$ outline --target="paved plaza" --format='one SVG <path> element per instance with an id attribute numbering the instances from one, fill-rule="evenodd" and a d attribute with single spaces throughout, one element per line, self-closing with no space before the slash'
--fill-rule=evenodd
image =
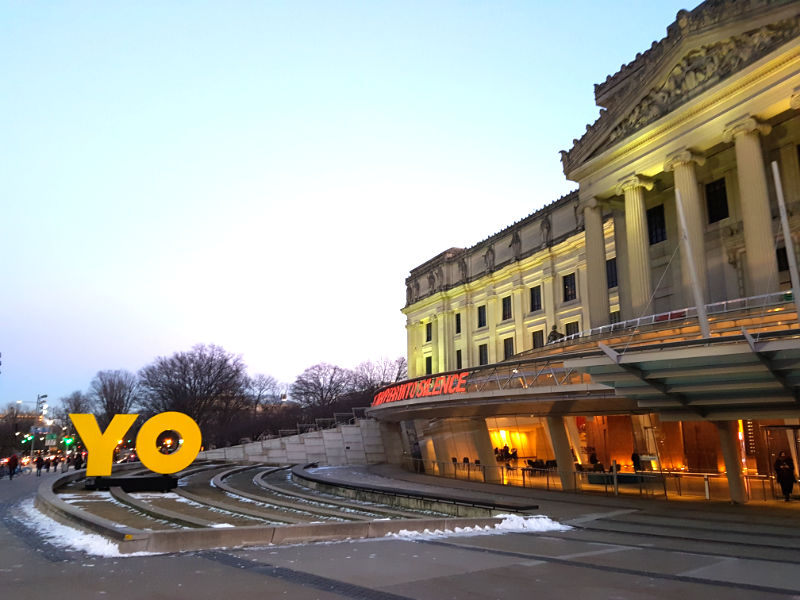
<path id="1" fill-rule="evenodd" d="M 425 486 L 478 500 L 487 492 L 493 497 L 524 494 L 541 506 L 539 512 L 574 527 L 568 531 L 482 535 L 436 536 L 202 551 L 145 556 L 103 557 L 64 548 L 27 527 L 20 507 L 30 503 L 42 479 L 29 475 L 0 480 L 0 544 L 2 597 L 15 599 L 80 598 L 154 599 L 259 597 L 264 598 L 442 599 L 529 598 L 682 598 L 800 598 L 800 503 L 736 506 L 698 502 L 669 502 L 623 498 L 599 498 L 507 488 L 491 488 L 459 481 L 433 479 L 383 466 L 361 471 L 357 469 L 330 470 L 331 477 L 361 477 L 393 482 L 396 488 Z"/>

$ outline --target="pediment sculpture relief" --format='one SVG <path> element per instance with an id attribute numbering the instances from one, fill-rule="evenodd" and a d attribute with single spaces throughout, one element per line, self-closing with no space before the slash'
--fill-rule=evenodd
<path id="1" fill-rule="evenodd" d="M 800 18 L 795 17 L 716 43 L 704 46 L 691 51 L 671 70 L 666 79 L 659 87 L 653 88 L 611 132 L 600 150 L 604 149 L 619 139 L 624 138 L 670 112 L 680 105 L 696 96 L 790 40 L 800 35 Z"/>

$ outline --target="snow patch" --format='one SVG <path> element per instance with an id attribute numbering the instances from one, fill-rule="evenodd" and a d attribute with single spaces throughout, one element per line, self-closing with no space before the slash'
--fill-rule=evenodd
<path id="1" fill-rule="evenodd" d="M 432 539 L 442 537 L 488 535 L 508 533 L 533 532 L 566 531 L 572 528 L 544 516 L 523 517 L 519 515 L 503 514 L 496 517 L 504 519 L 499 523 L 493 525 L 469 527 L 456 527 L 452 530 L 432 530 L 426 529 L 422 531 L 400 530 L 399 532 L 387 534 L 387 537 L 403 539 Z"/>
<path id="2" fill-rule="evenodd" d="M 20 511 L 17 518 L 25 525 L 34 530 L 52 544 L 59 547 L 63 547 L 84 552 L 91 555 L 106 557 L 122 557 L 149 556 L 159 553 L 145 552 L 139 552 L 126 554 L 120 553 L 118 546 L 109 540 L 99 535 L 87 533 L 62 524 L 45 515 L 35 508 L 32 500 L 28 500 L 20 504 Z"/>

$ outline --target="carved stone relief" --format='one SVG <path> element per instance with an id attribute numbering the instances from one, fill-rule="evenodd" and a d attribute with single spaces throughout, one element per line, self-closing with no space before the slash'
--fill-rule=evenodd
<path id="1" fill-rule="evenodd" d="M 514 230 L 511 241 L 508 247 L 512 248 L 512 251 L 514 258 L 517 262 L 520 258 L 522 249 L 522 244 L 519 231 Z"/>
<path id="2" fill-rule="evenodd" d="M 484 260 L 487 272 L 494 270 L 495 262 L 495 253 L 493 247 L 491 244 L 484 255 Z"/>
<path id="3" fill-rule="evenodd" d="M 459 261 L 458 265 L 460 273 L 460 277 L 462 281 L 466 281 L 468 277 L 468 270 L 467 263 L 466 259 L 462 257 Z"/>
<path id="4" fill-rule="evenodd" d="M 624 137 L 649 124 L 710 87 L 763 56 L 778 46 L 800 34 L 800 19 L 794 18 L 710 45 L 701 47 L 690 52 L 674 67 L 660 87 L 652 89 L 621 123 L 612 130 L 605 145 L 609 145 L 618 139 Z"/>
<path id="5" fill-rule="evenodd" d="M 549 215 L 545 215 L 542 219 L 540 226 L 542 237 L 542 247 L 546 247 L 552 245 L 552 226 L 550 220 Z"/>
<path id="6" fill-rule="evenodd" d="M 659 64 L 667 50 L 674 48 L 686 33 L 708 29 L 733 16 L 741 7 L 750 4 L 747 10 L 756 10 L 752 3 L 738 3 L 727 0 L 703 3 L 706 8 L 700 13 L 679 15 L 678 22 L 670 28 L 669 36 L 628 65 L 622 67 L 618 73 L 596 88 L 615 87 L 611 104 L 604 102 L 609 109 L 601 108 L 599 118 L 586 128 L 586 133 L 579 139 L 574 139 L 572 149 L 561 152 L 563 166 L 568 171 L 591 155 L 600 152 L 651 123 L 794 38 L 800 35 L 800 16 L 765 26 L 725 40 L 697 48 L 685 55 L 660 85 L 651 89 L 620 122 L 616 120 L 624 114 L 626 100 L 644 85 L 644 81 Z M 616 121 L 616 125 L 609 132 L 609 126 Z"/>

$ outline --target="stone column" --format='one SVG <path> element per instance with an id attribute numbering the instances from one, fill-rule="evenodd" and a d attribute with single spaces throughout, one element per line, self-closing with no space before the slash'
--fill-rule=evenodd
<path id="1" fill-rule="evenodd" d="M 625 219 L 624 213 L 619 210 L 613 210 L 614 234 L 614 240 L 618 273 L 618 293 L 621 317 L 622 321 L 633 318 L 633 311 L 631 305 L 630 297 L 629 270 L 627 269 L 628 259 Z"/>
<path id="2" fill-rule="evenodd" d="M 604 238 L 601 209 L 595 198 L 591 198 L 582 204 L 584 214 L 586 249 L 586 263 L 588 286 L 589 323 L 592 328 L 607 324 L 610 314 L 606 265 L 605 242 Z"/>
<path id="3" fill-rule="evenodd" d="M 680 244 L 682 288 L 683 303 L 686 307 L 694 304 L 694 297 L 692 291 L 694 283 L 691 279 L 689 264 L 689 260 L 693 261 L 701 288 L 701 292 L 704 304 L 708 302 L 706 257 L 704 242 L 704 218 L 702 208 L 702 201 L 695 170 L 695 163 L 702 166 L 705 161 L 704 157 L 687 150 L 683 150 L 669 156 L 664 167 L 664 171 L 674 171 L 675 187 L 680 193 L 687 227 L 686 235 L 690 244 L 694 256 L 689 257 L 684 245 Z"/>
<path id="4" fill-rule="evenodd" d="M 515 325 L 515 341 L 514 352 L 519 353 L 530 348 L 531 341 L 526 339 L 524 326 L 523 294 L 525 289 L 523 285 L 517 285 L 512 292 L 512 303 L 513 317 Z"/>
<path id="5" fill-rule="evenodd" d="M 736 421 L 714 421 L 718 430 L 721 448 L 725 464 L 729 486 L 731 500 L 733 503 L 742 504 L 747 502 L 742 470 L 739 439 L 738 438 L 738 429 Z"/>
<path id="6" fill-rule="evenodd" d="M 488 361 L 490 365 L 498 361 L 498 357 L 503 355 L 498 353 L 503 351 L 501 348 L 498 352 L 499 341 L 496 334 L 496 323 L 498 322 L 497 311 L 498 300 L 493 289 L 491 295 L 487 298 L 486 307 L 487 324 L 489 333 L 488 346 Z"/>
<path id="7" fill-rule="evenodd" d="M 438 315 L 434 314 L 431 318 L 431 328 L 432 332 L 431 339 L 431 354 L 432 358 L 431 363 L 431 372 L 432 374 L 440 372 L 442 370 L 440 366 L 441 358 L 439 345 L 440 333 L 440 326 L 443 320 Z"/>
<path id="8" fill-rule="evenodd" d="M 408 378 L 413 378 L 420 375 L 420 371 L 419 362 L 421 361 L 420 342 L 421 335 L 419 330 L 423 327 L 419 321 L 415 322 L 408 320 L 406 325 L 407 333 Z"/>
<path id="9" fill-rule="evenodd" d="M 557 416 L 547 416 L 546 420 L 558 467 L 558 470 L 562 485 L 563 491 L 572 491 L 579 487 L 576 483 L 573 473 L 573 459 L 563 417 Z"/>
<path id="10" fill-rule="evenodd" d="M 625 204 L 625 219 L 628 262 L 629 283 L 631 290 L 631 304 L 634 318 L 647 314 L 652 292 L 647 215 L 644 199 L 644 191 L 652 189 L 653 185 L 652 181 L 645 177 L 634 174 L 620 181 L 617 190 L 617 194 L 624 194 Z"/>
<path id="11" fill-rule="evenodd" d="M 767 135 L 771 130 L 770 125 L 762 124 L 750 116 L 729 125 L 723 134 L 726 142 L 734 141 L 743 222 L 748 282 L 746 293 L 752 296 L 776 292 L 780 289 L 770 206 L 765 168 L 759 135 Z"/>

